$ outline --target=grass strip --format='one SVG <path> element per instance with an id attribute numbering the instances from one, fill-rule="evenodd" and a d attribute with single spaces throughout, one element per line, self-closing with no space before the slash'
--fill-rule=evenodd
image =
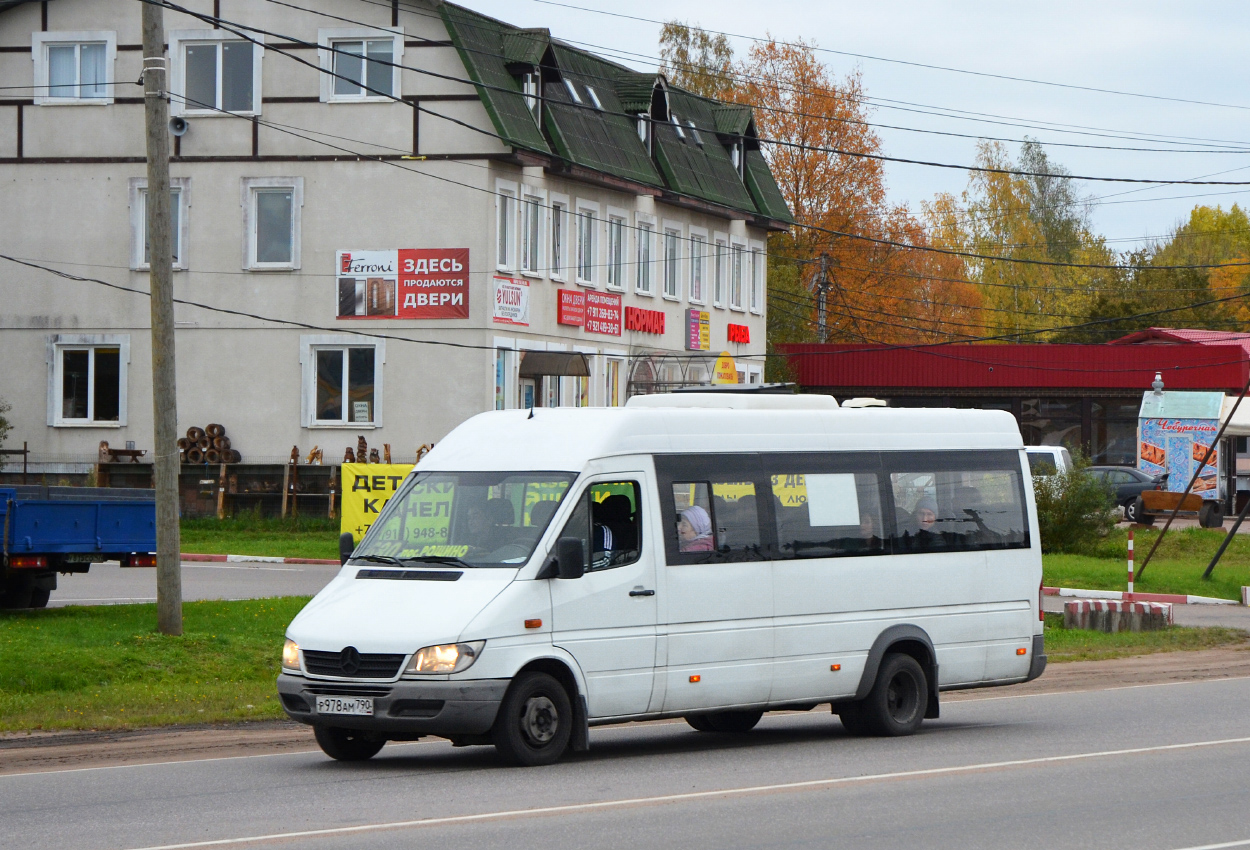
<path id="1" fill-rule="evenodd" d="M 233 554 L 296 558 L 338 559 L 339 521 L 322 518 L 294 517 L 272 518 L 247 513 L 221 520 L 210 518 L 183 519 L 181 523 L 181 548 L 183 552 L 207 554 Z"/>
<path id="2" fill-rule="evenodd" d="M 1173 627 L 1159 631 L 1105 633 L 1099 631 L 1063 628 L 1063 614 L 1047 613 L 1045 617 L 1045 645 L 1049 663 L 1056 663 L 1113 659 L 1161 652 L 1190 651 L 1246 645 L 1250 638 L 1250 633 L 1240 629 L 1221 627 L 1192 628 L 1188 627 Z"/>
<path id="3" fill-rule="evenodd" d="M 180 724 L 283 718 L 275 686 L 285 628 L 308 600 L 307 596 L 256 600 L 185 602 L 183 637 L 159 635 L 155 604 L 77 607 L 0 612 L 0 731 L 118 729 Z"/>

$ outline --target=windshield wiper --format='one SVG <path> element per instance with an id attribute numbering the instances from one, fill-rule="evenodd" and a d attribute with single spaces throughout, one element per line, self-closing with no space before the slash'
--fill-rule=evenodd
<path id="1" fill-rule="evenodd" d="M 381 563 L 391 564 L 397 566 L 403 566 L 403 562 L 393 557 L 389 556 L 365 554 L 366 555 L 356 555 L 352 556 L 351 560 L 363 560 Z"/>
<path id="2" fill-rule="evenodd" d="M 434 563 L 454 565 L 469 568 L 474 568 L 474 565 L 454 556 L 415 556 L 401 559 L 405 563 Z"/>

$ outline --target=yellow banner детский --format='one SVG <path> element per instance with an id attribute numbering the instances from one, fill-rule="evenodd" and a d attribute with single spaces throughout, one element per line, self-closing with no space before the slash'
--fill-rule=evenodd
<path id="1" fill-rule="evenodd" d="M 396 492 L 400 484 L 414 468 L 411 464 L 358 464 L 341 465 L 342 503 L 340 533 L 351 532 L 358 543 L 378 515 L 382 507 Z"/>

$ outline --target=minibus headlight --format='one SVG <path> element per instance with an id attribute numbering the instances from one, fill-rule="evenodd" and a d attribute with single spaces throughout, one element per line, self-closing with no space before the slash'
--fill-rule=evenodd
<path id="1" fill-rule="evenodd" d="M 409 674 L 447 674 L 460 672 L 468 668 L 476 661 L 486 641 L 431 646 L 420 649 L 413 656 L 405 672 Z"/>
<path id="2" fill-rule="evenodd" d="M 282 668 L 287 671 L 292 672 L 300 672 L 300 653 L 298 645 L 290 639 L 286 639 L 284 645 L 282 655 Z"/>

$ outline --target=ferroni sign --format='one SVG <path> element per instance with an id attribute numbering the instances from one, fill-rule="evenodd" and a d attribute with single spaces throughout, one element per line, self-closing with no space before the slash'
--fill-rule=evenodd
<path id="1" fill-rule="evenodd" d="M 469 318 L 469 249 L 408 249 L 373 251 L 342 250 L 337 253 L 338 318 L 465 319 Z"/>

